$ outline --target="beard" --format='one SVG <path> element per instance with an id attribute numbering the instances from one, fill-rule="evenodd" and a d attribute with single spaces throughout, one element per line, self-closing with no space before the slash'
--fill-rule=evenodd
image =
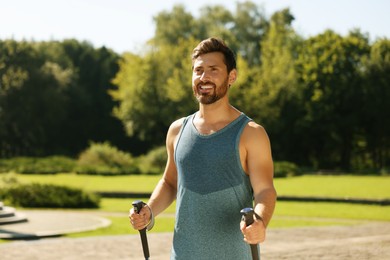
<path id="1" fill-rule="evenodd" d="M 193 87 L 193 90 L 195 98 L 197 99 L 199 103 L 206 105 L 212 104 L 216 102 L 222 98 L 227 94 L 229 86 L 228 81 L 228 77 L 218 88 L 214 83 L 208 82 L 203 82 L 199 83 L 196 87 Z M 202 94 L 198 92 L 199 86 L 200 85 L 205 85 L 205 84 L 214 86 L 213 90 L 215 90 L 213 92 L 209 94 L 209 93 Z"/>

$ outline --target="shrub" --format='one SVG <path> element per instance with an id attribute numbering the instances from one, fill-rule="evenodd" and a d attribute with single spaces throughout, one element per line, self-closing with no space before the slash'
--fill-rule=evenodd
<path id="1" fill-rule="evenodd" d="M 165 146 L 161 146 L 152 150 L 148 153 L 145 155 L 140 157 L 138 162 L 138 166 L 142 174 L 160 174 L 164 171 L 167 159 L 167 154 Z"/>
<path id="2" fill-rule="evenodd" d="M 274 178 L 283 177 L 295 176 L 300 174 L 300 170 L 298 166 L 295 164 L 291 162 L 283 161 L 279 161 L 281 162 L 274 162 Z"/>
<path id="3" fill-rule="evenodd" d="M 8 172 L 10 173 L 3 174 L 1 175 L 0 182 L 0 190 L 7 186 L 11 185 L 15 185 L 19 183 L 19 179 L 18 181 L 16 174 L 13 172 Z M 1 198 L 0 196 L 0 200 L 1 202 Z"/>
<path id="4" fill-rule="evenodd" d="M 89 174 L 110 175 L 116 175 L 136 173 L 138 171 L 135 160 L 132 155 L 119 150 L 115 147 L 111 146 L 107 141 L 103 143 L 91 143 L 89 148 L 82 152 L 77 162 L 76 172 L 79 173 Z"/>
<path id="5" fill-rule="evenodd" d="M 76 164 L 75 160 L 64 156 L 50 156 L 48 157 L 39 158 L 33 157 L 17 157 L 9 159 L 0 159 L 0 172 L 14 172 L 30 174 L 30 173 L 49 174 L 53 174 L 63 172 L 72 172 Z"/>
<path id="6" fill-rule="evenodd" d="M 38 184 L 34 183 L 32 184 L 21 184 L 11 185 L 8 187 L 1 189 L 0 196 L 3 199 L 9 204 L 22 207 L 47 208 L 98 208 L 99 206 L 100 198 L 95 194 L 83 192 L 82 190 L 63 186 L 44 184 Z"/>

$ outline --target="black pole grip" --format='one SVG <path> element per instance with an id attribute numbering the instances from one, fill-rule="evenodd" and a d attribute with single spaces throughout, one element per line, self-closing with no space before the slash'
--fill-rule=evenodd
<path id="1" fill-rule="evenodd" d="M 141 230 L 139 230 L 140 235 L 144 254 L 145 260 L 148 260 L 150 256 L 149 249 L 146 232 L 146 227 Z M 142 208 L 146 205 L 143 201 L 137 200 L 132 203 L 133 208 L 136 213 L 139 214 Z"/>
<path id="2" fill-rule="evenodd" d="M 245 221 L 247 227 L 254 223 L 254 212 L 253 208 L 245 208 L 240 211 L 240 212 L 242 216 L 242 221 Z M 260 258 L 257 244 L 250 244 L 251 251 L 253 260 L 259 260 Z"/>
<path id="3" fill-rule="evenodd" d="M 136 213 L 139 214 L 141 210 L 145 204 L 143 201 L 139 200 L 132 202 L 132 205 Z"/>
<path id="4" fill-rule="evenodd" d="M 245 208 L 243 209 L 242 209 L 240 213 L 242 214 L 242 220 L 245 221 L 246 225 L 249 226 L 252 224 L 253 224 L 254 220 L 254 210 L 251 208 Z"/>

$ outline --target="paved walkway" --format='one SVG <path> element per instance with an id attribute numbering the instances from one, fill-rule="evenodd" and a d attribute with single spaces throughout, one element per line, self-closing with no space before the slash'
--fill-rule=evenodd
<path id="1" fill-rule="evenodd" d="M 262 260 L 281 260 L 285 259 L 298 260 L 354 260 L 358 259 L 383 260 L 390 259 L 390 223 L 374 223 L 355 226 L 309 228 L 269 229 L 267 241 L 261 245 L 261 254 Z M 140 260 L 144 259 L 138 234 L 122 236 L 91 237 L 85 238 L 55 238 L 31 241 L 22 241 L 0 244 L 0 254 L 2 260 L 106 260 L 120 260 L 125 259 Z M 172 233 L 151 233 L 147 235 L 150 248 L 151 260 L 168 260 L 171 246 Z"/>
<path id="2" fill-rule="evenodd" d="M 3 225 L 0 225 L 0 238 L 13 238 L 11 239 L 20 238 L 28 238 L 32 239 L 34 238 L 58 236 L 69 233 L 80 232 L 94 230 L 98 228 L 106 227 L 112 224 L 110 220 L 97 216 L 91 214 L 67 211 L 45 210 L 31 210 L 25 211 L 19 210 L 16 212 L 23 214 L 27 217 L 27 222 Z"/>
<path id="3" fill-rule="evenodd" d="M 381 260 L 390 259 L 390 222 L 362 222 L 347 226 L 339 226 L 303 228 L 269 229 L 266 242 L 261 245 L 261 252 L 262 260 L 298 259 L 303 260 L 339 260 L 360 259 Z M 140 260 L 144 259 L 139 235 L 122 235 L 120 236 L 88 237 L 84 238 L 48 238 L 36 240 L 16 241 L 0 244 L 0 252 L 1 260 L 90 260 L 118 260 L 127 259 Z M 66 232 L 74 232 L 94 229 L 110 223 L 103 218 L 95 216 L 89 213 L 83 213 L 43 211 L 29 211 L 24 213 L 30 218 L 29 222 L 12 225 L 0 226 L 0 234 L 11 234 L 15 235 L 30 234 L 49 236 Z M 151 259 L 156 260 L 169 260 L 172 239 L 172 233 L 157 233 L 149 232 L 148 237 L 150 249 Z"/>

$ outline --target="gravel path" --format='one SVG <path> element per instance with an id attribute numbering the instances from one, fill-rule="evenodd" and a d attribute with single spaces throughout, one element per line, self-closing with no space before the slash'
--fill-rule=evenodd
<path id="1" fill-rule="evenodd" d="M 358 225 L 306 228 L 270 229 L 267 235 L 267 241 L 261 245 L 261 254 L 262 260 L 298 259 L 303 260 L 330 260 L 359 259 L 381 260 L 390 259 L 390 222 L 370 222 Z M 108 260 L 130 259 L 139 260 L 144 259 L 140 240 L 138 235 L 92 237 L 84 238 L 54 238 L 31 241 L 19 241 L 0 244 L 0 255 L 2 260 L 75 260 Z M 172 238 L 172 233 L 157 233 L 149 232 L 148 237 L 152 260 L 168 260 Z"/>

